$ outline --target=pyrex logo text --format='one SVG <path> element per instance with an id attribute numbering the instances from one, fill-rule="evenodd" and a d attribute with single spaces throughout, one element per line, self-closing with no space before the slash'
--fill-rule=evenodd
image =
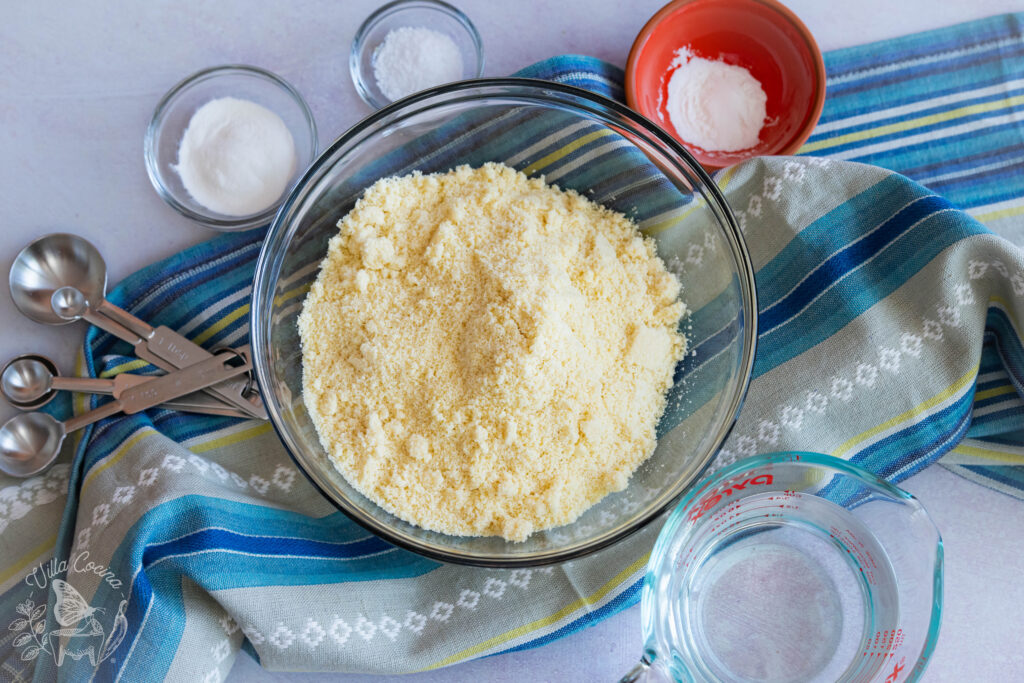
<path id="1" fill-rule="evenodd" d="M 773 474 L 763 474 L 728 484 L 724 489 L 718 492 L 713 492 L 707 495 L 693 507 L 688 517 L 690 521 L 695 521 L 720 502 L 723 498 L 731 496 L 733 492 L 743 490 L 750 486 L 769 485 L 773 483 Z"/>

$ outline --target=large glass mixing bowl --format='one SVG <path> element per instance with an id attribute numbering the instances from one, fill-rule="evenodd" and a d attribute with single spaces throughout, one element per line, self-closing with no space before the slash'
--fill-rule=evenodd
<path id="1" fill-rule="evenodd" d="M 682 146 L 654 125 L 618 103 L 583 90 L 544 81 L 523 79 L 481 79 L 446 85 L 401 100 L 368 117 L 341 136 L 310 166 L 282 207 L 268 233 L 256 267 L 251 305 L 251 332 L 256 374 L 272 423 L 300 469 L 336 506 L 357 522 L 392 543 L 443 561 L 483 566 L 506 567 L 538 565 L 577 558 L 613 543 L 652 521 L 701 475 L 733 425 L 750 377 L 756 337 L 756 306 L 753 269 L 737 224 L 716 185 Z M 513 543 L 497 537 L 460 537 L 428 531 L 399 519 L 363 496 L 335 469 L 321 444 L 302 400 L 302 365 L 296 320 L 338 220 L 348 212 L 365 189 L 379 178 L 414 171 L 439 172 L 460 164 L 479 165 L 489 161 L 503 162 L 530 175 L 544 174 L 547 180 L 635 218 L 642 230 L 656 240 L 658 252 L 683 283 L 683 298 L 691 312 L 682 324 L 692 349 L 677 367 L 655 453 L 635 472 L 625 490 L 608 495 L 574 522 Z"/>

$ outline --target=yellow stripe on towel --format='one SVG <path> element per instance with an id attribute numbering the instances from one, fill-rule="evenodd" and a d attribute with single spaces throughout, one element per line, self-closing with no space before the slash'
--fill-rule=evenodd
<path id="1" fill-rule="evenodd" d="M 943 391 L 918 405 L 892 418 L 873 428 L 853 437 L 833 450 L 832 454 L 837 457 L 841 457 L 859 444 L 897 425 L 909 421 L 945 401 L 973 384 L 978 371 L 978 365 L 975 366 Z"/>
<path id="2" fill-rule="evenodd" d="M 803 154 L 896 133 L 903 132 L 976 114 L 996 111 L 1002 109 L 1010 109 L 1024 103 L 1024 94 L 996 101 L 977 104 L 916 118 L 859 131 L 807 144 L 798 150 L 797 154 Z"/>
<path id="3" fill-rule="evenodd" d="M 592 141 L 612 134 L 612 131 L 608 129 L 601 129 L 578 138 L 564 146 L 540 159 L 523 169 L 523 173 L 527 175 L 531 175 L 535 173 L 540 169 L 544 168 L 550 165 Z"/>

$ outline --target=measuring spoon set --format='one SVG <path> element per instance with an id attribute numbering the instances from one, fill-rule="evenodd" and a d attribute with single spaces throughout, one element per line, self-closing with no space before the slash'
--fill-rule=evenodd
<path id="1" fill-rule="evenodd" d="M 10 271 L 10 292 L 16 306 L 23 315 L 43 324 L 62 325 L 82 319 L 131 345 L 135 355 L 168 373 L 156 376 L 120 374 L 111 379 L 60 377 L 55 363 L 42 355 L 26 354 L 11 360 L 0 373 L 0 392 L 13 406 L 26 411 L 0 426 L 0 470 L 12 476 L 29 477 L 46 469 L 55 461 L 66 434 L 118 413 L 132 414 L 157 406 L 198 413 L 267 420 L 267 413 L 251 379 L 251 352 L 248 346 L 208 351 L 166 326 L 154 327 L 106 300 L 107 269 L 101 255 L 91 243 L 75 235 L 56 233 L 35 240 L 18 254 Z M 58 390 L 111 395 L 114 399 L 94 409 L 61 422 L 37 409 L 52 400 Z"/>

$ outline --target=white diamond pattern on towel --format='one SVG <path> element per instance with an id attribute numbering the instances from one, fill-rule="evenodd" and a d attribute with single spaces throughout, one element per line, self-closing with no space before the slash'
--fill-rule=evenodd
<path id="1" fill-rule="evenodd" d="M 954 287 L 954 302 L 949 304 L 939 303 L 934 308 L 939 321 L 923 317 L 919 331 L 906 331 L 900 335 L 898 348 L 882 347 L 874 364 L 865 360 L 857 361 L 845 376 L 834 376 L 831 380 L 827 392 L 812 391 L 808 394 L 805 409 L 789 406 L 782 407 L 777 418 L 781 425 L 795 431 L 800 429 L 808 415 L 827 416 L 830 405 L 827 395 L 842 402 L 849 402 L 857 389 L 872 389 L 879 380 L 881 370 L 896 376 L 900 375 L 904 360 L 920 358 L 925 342 L 942 343 L 945 337 L 944 328 L 957 329 L 962 321 L 961 307 L 978 304 L 971 284 L 964 283 Z M 775 424 L 769 420 L 760 420 L 756 434 L 733 433 L 712 464 L 712 470 L 718 469 L 735 461 L 738 456 L 742 457 L 773 446 L 778 442 L 778 434 L 767 426 Z M 1020 292 L 1014 287 L 1015 293 L 1024 297 L 1024 274 L 1018 273 L 1011 277 L 1004 263 L 974 259 L 969 262 L 966 274 L 968 281 L 977 281 L 989 274 L 1010 279 L 1020 278 Z"/>
<path id="2" fill-rule="evenodd" d="M 220 619 L 220 624 L 228 636 L 232 635 L 239 630 L 239 625 L 230 615 L 226 614 Z"/>
<path id="3" fill-rule="evenodd" d="M 447 622 L 453 612 L 454 606 L 453 604 L 442 602 L 435 602 L 431 611 L 430 616 L 431 619 L 442 622 Z"/>
<path id="4" fill-rule="evenodd" d="M 795 430 L 799 429 L 803 422 L 804 411 L 798 407 L 792 406 L 786 406 L 783 410 L 780 420 L 783 425 L 790 429 Z M 737 447 L 740 441 L 737 438 Z"/>
<path id="5" fill-rule="evenodd" d="M 328 632 L 331 637 L 338 646 L 344 645 L 348 640 L 353 630 L 351 626 L 344 620 L 338 616 L 334 615 Z"/>
<path id="6" fill-rule="evenodd" d="M 273 475 L 271 480 L 274 485 L 280 489 L 286 492 L 290 490 L 294 481 L 296 474 L 295 470 L 284 465 L 278 465 Z"/>
<path id="7" fill-rule="evenodd" d="M 364 615 L 360 614 L 356 621 L 354 629 L 356 633 L 366 641 L 372 640 L 377 631 L 377 626 L 371 621 L 367 619 Z"/>
<path id="8" fill-rule="evenodd" d="M 303 642 L 311 648 L 314 649 L 322 642 L 326 635 L 326 631 L 321 627 L 319 623 L 311 618 L 308 618 L 305 626 L 300 635 Z"/>
<path id="9" fill-rule="evenodd" d="M 926 338 L 935 341 L 941 341 L 943 338 L 943 333 L 942 326 L 937 322 L 933 320 L 924 320 L 922 328 L 922 335 Z"/>
<path id="10" fill-rule="evenodd" d="M 835 377 L 832 382 L 831 389 L 831 395 L 842 401 L 849 401 L 852 395 L 854 388 L 854 384 L 847 379 L 840 377 Z"/>
<path id="11" fill-rule="evenodd" d="M 818 391 L 812 391 L 807 394 L 807 397 L 805 407 L 806 411 L 817 414 L 822 414 L 828 406 L 828 398 Z"/>
<path id="12" fill-rule="evenodd" d="M 552 574 L 553 567 L 536 568 L 511 570 L 505 577 L 489 576 L 483 580 L 479 590 L 460 588 L 456 602 L 434 601 L 426 615 L 411 609 L 399 621 L 385 612 L 373 618 L 364 613 L 357 613 L 352 624 L 337 614 L 332 615 L 330 624 L 322 624 L 313 617 L 308 617 L 300 624 L 277 623 L 268 637 L 252 627 L 245 627 L 241 630 L 254 646 L 267 641 L 280 651 L 299 646 L 313 650 L 329 642 L 334 647 L 341 647 L 351 642 L 352 634 L 358 635 L 363 642 L 373 642 L 379 635 L 395 642 L 404 632 L 416 638 L 431 624 L 446 624 L 457 613 L 456 608 L 462 608 L 467 615 L 485 604 L 489 607 L 499 603 L 511 587 L 525 592 L 534 573 Z M 226 633 L 234 632 L 240 627 L 226 614 L 220 622 Z"/>
<path id="13" fill-rule="evenodd" d="M 485 582 L 482 591 L 483 594 L 498 600 L 502 598 L 507 586 L 507 582 L 493 577 L 489 577 Z"/>
<path id="14" fill-rule="evenodd" d="M 467 589 L 463 589 L 456 604 L 461 607 L 468 610 L 475 610 L 480 598 L 480 594 L 481 593 Z"/>
<path id="15" fill-rule="evenodd" d="M 868 363 L 859 363 L 856 369 L 855 378 L 857 384 L 870 388 L 873 387 L 878 376 L 878 370 L 876 366 Z"/>
<path id="16" fill-rule="evenodd" d="M 780 429 L 778 424 L 763 419 L 759 424 L 757 439 L 767 444 L 772 445 L 776 444 L 780 437 Z"/>
<path id="17" fill-rule="evenodd" d="M 254 474 L 250 478 L 248 484 L 261 495 L 265 495 L 270 486 L 270 482 L 262 477 Z"/>
<path id="18" fill-rule="evenodd" d="M 92 526 L 103 526 L 109 521 L 110 513 L 110 505 L 106 503 L 102 503 L 95 506 L 93 509 L 91 518 Z"/>
<path id="19" fill-rule="evenodd" d="M 218 664 L 222 662 L 230 655 L 231 649 L 231 642 L 228 638 L 224 638 L 216 645 L 211 649 L 214 659 Z"/>
<path id="20" fill-rule="evenodd" d="M 288 649 L 295 640 L 295 634 L 286 626 L 280 622 L 268 639 L 270 643 L 279 649 Z"/>
<path id="21" fill-rule="evenodd" d="M 15 485 L 7 486 L 0 490 L 0 530 L 6 527 L 10 521 L 21 519 L 36 507 L 53 502 L 63 497 L 62 492 L 66 490 L 71 468 L 67 464 L 61 463 L 53 467 L 44 473 Z"/>
<path id="22" fill-rule="evenodd" d="M 136 490 L 134 486 L 122 486 L 115 489 L 112 499 L 112 503 L 125 504 L 130 502 L 134 496 Z"/>
<path id="23" fill-rule="evenodd" d="M 745 435 L 738 438 L 736 442 L 736 451 L 743 457 L 748 457 L 756 454 L 757 442 L 754 438 Z"/>
<path id="24" fill-rule="evenodd" d="M 900 364 L 900 353 L 898 350 L 890 348 L 885 348 L 880 351 L 879 365 L 883 369 L 894 373 L 899 370 Z"/>
<path id="25" fill-rule="evenodd" d="M 180 472 L 185 464 L 185 460 L 179 456 L 168 454 L 163 458 L 162 467 L 173 472 Z"/>
<path id="26" fill-rule="evenodd" d="M 394 641 L 402 627 L 402 625 L 389 616 L 385 614 L 381 619 L 377 626 L 381 634 Z"/>
<path id="27" fill-rule="evenodd" d="M 251 643 L 255 646 L 261 645 L 267 639 L 257 630 L 250 626 L 242 627 L 242 632 Z"/>
<path id="28" fill-rule="evenodd" d="M 404 627 L 417 634 L 418 634 L 423 630 L 427 623 L 427 618 L 420 614 L 409 610 L 406 615 L 406 618 L 404 622 Z"/>

